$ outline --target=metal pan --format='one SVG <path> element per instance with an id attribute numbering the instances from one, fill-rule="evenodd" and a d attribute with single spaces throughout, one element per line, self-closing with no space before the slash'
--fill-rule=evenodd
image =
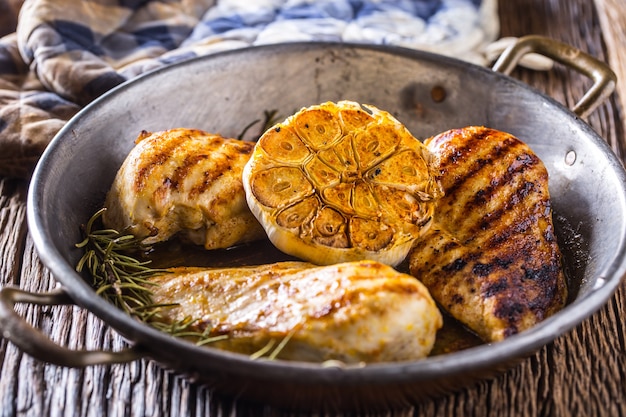
<path id="1" fill-rule="evenodd" d="M 528 37 L 506 52 L 491 70 L 433 54 L 397 48 L 327 43 L 285 44 L 238 50 L 200 58 L 158 70 L 116 88 L 84 109 L 63 128 L 48 147 L 34 173 L 28 197 L 28 222 L 39 256 L 62 286 L 58 291 L 44 294 L 25 293 L 13 287 L 0 290 L 0 324 L 3 336 L 34 357 L 63 366 L 85 366 L 149 358 L 177 372 L 206 383 L 224 395 L 288 408 L 363 409 L 395 407 L 457 388 L 506 369 L 575 326 L 601 307 L 614 292 L 626 270 L 626 177 L 622 166 L 605 142 L 580 117 L 589 113 L 614 89 L 615 77 L 605 65 L 571 47 L 542 38 Z M 79 228 L 103 203 L 104 196 L 139 131 L 189 126 L 236 136 L 249 121 L 258 119 L 264 110 L 276 109 L 284 116 L 304 106 L 342 98 L 370 104 L 391 112 L 420 138 L 465 125 L 484 125 L 512 133 L 529 144 L 548 166 L 557 230 L 570 280 L 571 300 L 564 310 L 531 329 L 500 343 L 480 346 L 419 361 L 328 368 L 318 364 L 250 359 L 246 356 L 195 345 L 167 335 L 133 319 L 98 296 L 85 278 L 73 270 L 82 252 L 73 246 L 81 239 Z M 117 353 L 74 350 L 56 345 L 14 313 L 14 303 L 55 304 L 74 303 L 94 313 L 127 339 L 130 347 Z M 538 52 L 570 66 L 594 79 L 593 87 L 573 111 L 501 72 L 509 72 L 526 52 Z"/>

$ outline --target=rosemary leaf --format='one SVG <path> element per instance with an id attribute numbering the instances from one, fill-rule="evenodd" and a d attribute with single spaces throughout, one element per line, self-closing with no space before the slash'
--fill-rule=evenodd
<path id="1" fill-rule="evenodd" d="M 272 350 L 272 348 L 276 342 L 275 339 L 271 339 L 265 346 L 256 352 L 250 355 L 249 357 L 254 360 L 262 357 Z"/>
<path id="2" fill-rule="evenodd" d="M 196 342 L 197 347 L 198 346 L 202 346 L 219 341 L 228 339 L 231 336 L 227 335 L 222 335 L 210 337 L 206 335 L 201 335 L 200 340 Z"/>
<path id="3" fill-rule="evenodd" d="M 281 341 L 277 347 L 271 353 L 268 357 L 268 359 L 273 360 L 275 359 L 296 332 L 298 330 L 297 327 L 294 327 Z"/>

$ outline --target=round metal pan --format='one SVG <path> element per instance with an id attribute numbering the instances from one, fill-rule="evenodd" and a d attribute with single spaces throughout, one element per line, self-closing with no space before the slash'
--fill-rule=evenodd
<path id="1" fill-rule="evenodd" d="M 84 366 L 148 358 L 196 380 L 202 380 L 222 394 L 281 407 L 305 409 L 369 409 L 397 407 L 469 384 L 507 368 L 575 326 L 601 307 L 614 292 L 626 270 L 626 183 L 624 169 L 605 142 L 578 116 L 587 114 L 612 91 L 615 80 L 610 70 L 594 59 L 567 46 L 534 36 L 523 40 L 504 55 L 492 70 L 433 54 L 397 48 L 329 43 L 284 44 L 231 51 L 193 60 L 157 70 L 116 88 L 81 111 L 59 132 L 45 152 L 33 176 L 28 198 L 28 224 L 40 257 L 61 285 L 61 290 L 46 294 L 25 293 L 13 287 L 0 290 L 0 325 L 4 336 L 36 358 L 65 366 Z M 82 240 L 79 228 L 102 204 L 116 172 L 141 130 L 156 131 L 176 127 L 193 127 L 236 137 L 249 122 L 263 117 L 263 111 L 275 109 L 285 116 L 304 106 L 343 99 L 372 104 L 393 114 L 419 139 L 450 129 L 470 125 L 483 125 L 512 133 L 530 145 L 547 166 L 557 231 L 569 277 L 570 300 L 564 310 L 527 331 L 506 340 L 419 361 L 344 367 L 285 361 L 253 360 L 246 356 L 195 345 L 160 332 L 128 316 L 95 294 L 88 277 L 77 274 L 74 268 L 82 252 L 73 245 Z M 46 304 L 74 303 L 93 312 L 127 339 L 131 347 L 120 352 L 75 351 L 56 345 L 18 316 L 12 307 L 19 302 Z M 498 71 L 509 72 L 521 56 L 530 51 L 539 52 L 572 66 L 595 80 L 592 88 L 573 112 L 548 97 Z"/>

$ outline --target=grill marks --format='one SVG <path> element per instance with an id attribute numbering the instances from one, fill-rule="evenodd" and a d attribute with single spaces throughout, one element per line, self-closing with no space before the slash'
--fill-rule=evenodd
<path id="1" fill-rule="evenodd" d="M 242 180 L 242 171 L 251 154 L 255 144 L 194 129 L 177 128 L 154 133 L 142 132 L 118 173 L 105 203 L 108 209 L 103 220 L 110 222 L 110 226 L 119 229 L 131 228 L 136 237 L 145 237 L 144 243 L 151 244 L 170 239 L 174 235 L 209 249 L 224 248 L 239 243 L 254 240 L 264 236 L 262 229 L 247 207 Z"/>
<path id="2" fill-rule="evenodd" d="M 496 249 L 510 239 L 530 229 L 543 217 L 550 214 L 549 200 L 543 197 L 543 186 L 548 180 L 547 173 L 538 157 L 530 152 L 527 146 L 512 136 L 507 135 L 500 141 L 485 139 L 490 130 L 485 129 L 478 134 L 464 138 L 463 145 L 458 147 L 451 155 L 446 155 L 440 162 L 440 171 L 446 173 L 442 178 L 442 184 L 446 192 L 440 217 L 454 217 L 456 221 L 452 230 L 463 243 L 468 244 L 476 241 L 477 236 L 488 237 L 481 241 L 477 253 L 484 254 L 485 250 Z M 508 266 L 509 260 L 497 258 L 498 267 Z"/>
<path id="3" fill-rule="evenodd" d="M 560 254 L 554 236 L 548 190 L 548 174 L 539 158 L 523 143 L 509 134 L 481 127 L 469 127 L 449 131 L 428 140 L 427 145 L 439 158 L 438 164 L 441 184 L 445 194 L 436 207 L 433 228 L 430 235 L 416 245 L 410 256 L 410 271 L 425 283 L 439 302 L 462 322 L 468 316 L 469 325 L 486 340 L 499 340 L 526 329 L 562 307 L 565 301 L 566 289 L 560 263 Z"/>
<path id="4" fill-rule="evenodd" d="M 153 174 L 160 170 L 163 166 L 171 157 L 175 150 L 179 148 L 181 143 L 185 142 L 189 138 L 185 135 L 181 135 L 173 138 L 173 140 L 162 141 L 157 137 L 152 137 L 148 138 L 146 135 L 148 132 L 143 131 L 141 137 L 136 141 L 147 140 L 151 141 L 154 150 L 149 158 L 143 158 L 138 161 L 138 167 L 135 179 L 135 189 L 139 194 L 145 188 Z"/>
<path id="5" fill-rule="evenodd" d="M 150 180 L 159 177 L 163 178 L 162 184 L 155 188 L 153 192 L 156 200 L 165 199 L 170 193 L 186 191 L 190 201 L 210 189 L 220 177 L 233 168 L 239 154 L 250 155 L 254 146 L 253 142 L 245 142 L 235 143 L 216 135 L 208 135 L 200 130 L 186 129 L 182 135 L 180 129 L 169 134 L 166 139 L 157 135 L 150 138 L 154 152 L 139 161 L 135 182 L 135 190 L 139 193 L 144 190 Z M 187 143 L 197 143 L 198 152 L 190 152 Z M 221 146 L 225 152 L 204 152 L 202 150 L 219 149 Z"/>
<path id="6" fill-rule="evenodd" d="M 504 215 L 512 210 L 533 192 L 541 192 L 535 181 L 529 181 L 528 177 L 538 177 L 537 181 L 547 181 L 547 174 L 542 168 L 540 160 L 533 154 L 526 153 L 527 146 L 512 136 L 505 137 L 501 142 L 484 139 L 490 130 L 484 130 L 478 134 L 464 137 L 464 143 L 440 160 L 440 171 L 449 173 L 442 176 L 442 184 L 447 194 L 447 214 L 466 220 L 458 225 L 458 230 L 464 231 L 469 236 L 487 230 Z M 484 206 L 489 207 L 488 215 L 478 219 L 471 213 L 484 212 Z M 535 171 L 542 170 L 543 175 Z M 465 217 L 462 213 L 471 215 Z M 494 202 L 500 204 L 495 207 Z"/>

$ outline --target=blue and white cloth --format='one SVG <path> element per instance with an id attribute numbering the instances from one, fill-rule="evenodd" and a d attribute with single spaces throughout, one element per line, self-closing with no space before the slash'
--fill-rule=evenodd
<path id="1" fill-rule="evenodd" d="M 194 57 L 247 46 L 296 41 L 333 41 L 395 45 L 440 53 L 478 64 L 487 64 L 486 47 L 498 36 L 497 0 L 166 0 L 26 0 L 22 5 L 16 31 L 0 39 L 0 176 L 27 176 L 44 148 L 65 122 L 81 108 L 108 90 L 147 71 Z"/>

